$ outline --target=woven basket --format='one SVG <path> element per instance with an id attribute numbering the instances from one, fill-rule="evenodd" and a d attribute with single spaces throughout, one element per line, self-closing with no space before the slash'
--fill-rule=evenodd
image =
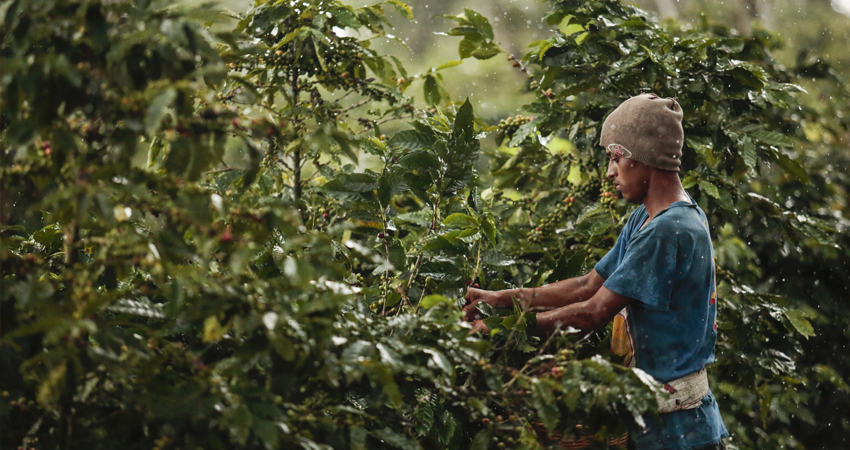
<path id="1" fill-rule="evenodd" d="M 589 449 L 593 443 L 599 443 L 600 439 L 595 436 L 582 436 L 581 424 L 576 426 L 574 433 L 566 433 L 561 431 L 549 432 L 543 424 L 538 422 L 533 425 L 538 437 L 538 442 L 544 445 L 548 445 L 556 444 L 561 448 L 568 450 L 576 450 Z M 608 446 L 617 448 L 626 449 L 628 444 L 629 438 L 628 432 L 619 436 L 608 438 L 605 442 Z"/>

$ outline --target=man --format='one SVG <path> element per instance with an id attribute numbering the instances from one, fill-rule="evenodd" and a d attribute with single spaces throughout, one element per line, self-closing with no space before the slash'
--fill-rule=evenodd
<path id="1" fill-rule="evenodd" d="M 514 297 L 531 310 L 544 311 L 537 314 L 537 329 L 547 334 L 568 326 L 588 331 L 599 329 L 615 318 L 611 348 L 624 350 L 627 365 L 644 370 L 666 386 L 671 398 L 659 399 L 659 420 L 648 419 L 646 432 L 632 434 L 630 448 L 642 450 L 723 449 L 721 439 L 728 436 L 706 378 L 704 366 L 714 360 L 716 321 L 714 254 L 705 214 L 685 191 L 678 176 L 683 139 L 682 110 L 676 100 L 644 93 L 625 101 L 604 121 L 600 142 L 609 157 L 607 176 L 626 200 L 641 204 L 630 216 L 614 247 L 588 274 L 537 288 L 490 291 L 470 288 L 465 297 L 470 302 L 464 309 L 467 320 L 473 320 L 473 330 L 488 331 L 481 320 L 475 320 L 478 313 L 475 305 L 483 301 L 495 307 L 510 307 Z"/>

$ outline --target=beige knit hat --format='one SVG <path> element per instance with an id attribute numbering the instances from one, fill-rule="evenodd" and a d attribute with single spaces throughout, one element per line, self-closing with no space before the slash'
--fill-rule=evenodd
<path id="1" fill-rule="evenodd" d="M 659 169 L 678 172 L 680 168 L 684 135 L 682 125 L 683 112 L 677 101 L 671 98 L 661 98 L 654 94 L 641 94 L 625 101 L 608 116 L 603 125 L 600 140 L 600 145 L 610 151 Z"/>

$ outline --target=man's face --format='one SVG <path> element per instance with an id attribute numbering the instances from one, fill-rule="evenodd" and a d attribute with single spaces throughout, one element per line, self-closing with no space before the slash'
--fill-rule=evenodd
<path id="1" fill-rule="evenodd" d="M 642 203 L 648 191 L 650 175 L 652 169 L 646 165 L 628 158 L 620 152 L 610 149 L 606 151 L 609 158 L 609 162 L 607 172 L 607 177 L 612 179 L 616 189 L 621 192 L 622 196 L 628 201 L 634 203 Z"/>

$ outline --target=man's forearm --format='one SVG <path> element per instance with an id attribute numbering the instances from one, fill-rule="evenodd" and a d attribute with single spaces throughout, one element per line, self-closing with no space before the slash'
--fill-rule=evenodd
<path id="1" fill-rule="evenodd" d="M 536 330 L 538 334 L 546 336 L 552 333 L 559 328 L 571 327 L 583 331 L 593 331 L 600 327 L 600 318 L 586 301 L 571 304 L 560 308 L 537 314 L 536 319 L 537 328 Z"/>
<path id="2" fill-rule="evenodd" d="M 615 315 L 634 300 L 602 287 L 591 299 L 575 303 L 546 312 L 537 314 L 537 333 L 547 335 L 560 328 L 572 327 L 586 332 L 600 329 L 612 320 Z"/>
<path id="3" fill-rule="evenodd" d="M 494 307 L 511 307 L 513 298 L 517 298 L 523 307 L 532 311 L 546 311 L 562 307 L 586 300 L 593 296 L 600 286 L 593 286 L 599 283 L 593 283 L 593 276 L 589 275 L 567 279 L 543 286 L 532 288 L 522 288 L 499 291 L 498 304 Z"/>

